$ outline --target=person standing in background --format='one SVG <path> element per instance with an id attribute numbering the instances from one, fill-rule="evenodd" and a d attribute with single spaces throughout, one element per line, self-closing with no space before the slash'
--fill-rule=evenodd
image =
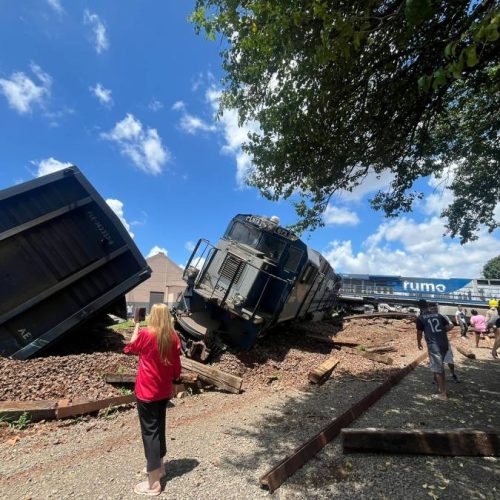
<path id="1" fill-rule="evenodd" d="M 470 323 L 474 331 L 475 335 L 475 340 L 476 348 L 480 347 L 479 346 L 479 342 L 480 338 L 484 336 L 487 331 L 487 327 L 486 318 L 478 313 L 474 308 L 471 313 Z M 489 343 L 489 337 L 488 340 Z"/>
<path id="2" fill-rule="evenodd" d="M 498 356 L 497 351 L 500 346 L 500 307 L 497 307 L 497 319 L 495 325 L 495 339 L 494 344 L 492 350 L 492 355 L 494 358 L 498 358 Z"/>
<path id="3" fill-rule="evenodd" d="M 448 363 L 451 370 L 453 365 L 453 355 L 449 343 L 447 334 L 454 326 L 449 320 L 439 313 L 424 300 L 420 300 L 418 304 L 420 312 L 416 322 L 418 348 L 422 351 L 422 336 L 425 335 L 425 340 L 427 345 L 429 358 L 429 366 L 434 375 L 438 388 L 439 394 L 437 395 L 438 399 L 444 400 L 448 400 L 445 381 L 444 363 Z"/>
<path id="4" fill-rule="evenodd" d="M 455 314 L 455 319 L 456 323 L 460 328 L 461 333 L 461 337 L 466 337 L 466 335 L 468 328 L 465 312 L 462 306 L 458 305 L 457 310 Z"/>
<path id="5" fill-rule="evenodd" d="M 487 312 L 486 317 L 487 329 L 488 335 L 490 331 L 495 331 L 495 325 L 498 318 L 499 317 L 497 309 L 499 304 L 497 300 L 495 299 L 491 299 L 488 304 L 490 307 Z"/>

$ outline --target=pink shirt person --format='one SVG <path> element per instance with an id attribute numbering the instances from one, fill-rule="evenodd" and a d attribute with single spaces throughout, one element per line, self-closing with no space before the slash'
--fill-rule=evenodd
<path id="1" fill-rule="evenodd" d="M 483 333 L 487 331 L 487 326 L 485 317 L 481 315 L 477 314 L 476 315 L 472 315 L 470 319 L 470 323 L 474 330 L 478 332 Z"/>

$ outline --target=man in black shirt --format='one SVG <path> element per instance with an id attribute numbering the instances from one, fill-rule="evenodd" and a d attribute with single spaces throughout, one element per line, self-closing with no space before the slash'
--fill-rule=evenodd
<path id="1" fill-rule="evenodd" d="M 429 359 L 429 366 L 434 375 L 438 388 L 439 393 L 437 397 L 442 400 L 447 400 L 447 396 L 445 382 L 444 363 L 448 363 L 454 376 L 453 356 L 450 348 L 447 333 L 455 326 L 442 315 L 438 313 L 436 307 L 431 307 L 425 300 L 421 300 L 418 304 L 420 309 L 420 314 L 417 319 L 416 323 L 418 348 L 422 351 L 422 336 L 424 335 L 428 349 Z"/>

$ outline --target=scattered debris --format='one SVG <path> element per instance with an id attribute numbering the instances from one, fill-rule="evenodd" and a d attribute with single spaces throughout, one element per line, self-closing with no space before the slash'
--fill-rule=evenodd
<path id="1" fill-rule="evenodd" d="M 311 371 L 308 376 L 310 382 L 317 384 L 321 384 L 327 380 L 336 366 L 341 361 L 335 356 L 328 359 L 324 362 L 317 368 Z"/>

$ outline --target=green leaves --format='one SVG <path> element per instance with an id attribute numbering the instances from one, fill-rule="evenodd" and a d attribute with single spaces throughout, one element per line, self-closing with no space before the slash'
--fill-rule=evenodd
<path id="1" fill-rule="evenodd" d="M 445 210 L 451 236 L 459 235 L 463 242 L 474 238 L 479 225 L 486 225 L 490 231 L 497 227 L 492 211 L 500 199 L 500 179 L 485 171 L 499 169 L 498 120 L 494 119 L 499 109 L 498 80 L 500 72 L 499 11 L 498 2 L 471 2 L 467 0 L 367 0 L 360 2 L 337 0 L 275 1 L 271 0 L 198 0 L 191 19 L 197 31 L 204 31 L 210 39 L 219 34 L 226 39 L 222 52 L 225 88 L 221 98 L 221 110 L 237 108 L 240 124 L 253 119 L 260 124 L 260 133 L 250 135 L 242 149 L 251 156 L 255 169 L 248 181 L 270 200 L 289 198 L 294 202 L 298 218 L 295 228 L 301 231 L 321 226 L 323 213 L 331 196 L 340 190 L 350 191 L 363 181 L 367 173 L 390 174 L 393 182 L 387 190 L 374 196 L 373 205 L 392 217 L 409 210 L 422 194 L 411 187 L 422 177 L 440 173 L 447 165 L 457 165 L 454 182 L 450 187 L 455 200 Z"/>
<path id="2" fill-rule="evenodd" d="M 406 19 L 411 26 L 417 26 L 427 19 L 432 15 L 433 11 L 432 4 L 431 0 L 406 0 L 404 10 Z"/>

